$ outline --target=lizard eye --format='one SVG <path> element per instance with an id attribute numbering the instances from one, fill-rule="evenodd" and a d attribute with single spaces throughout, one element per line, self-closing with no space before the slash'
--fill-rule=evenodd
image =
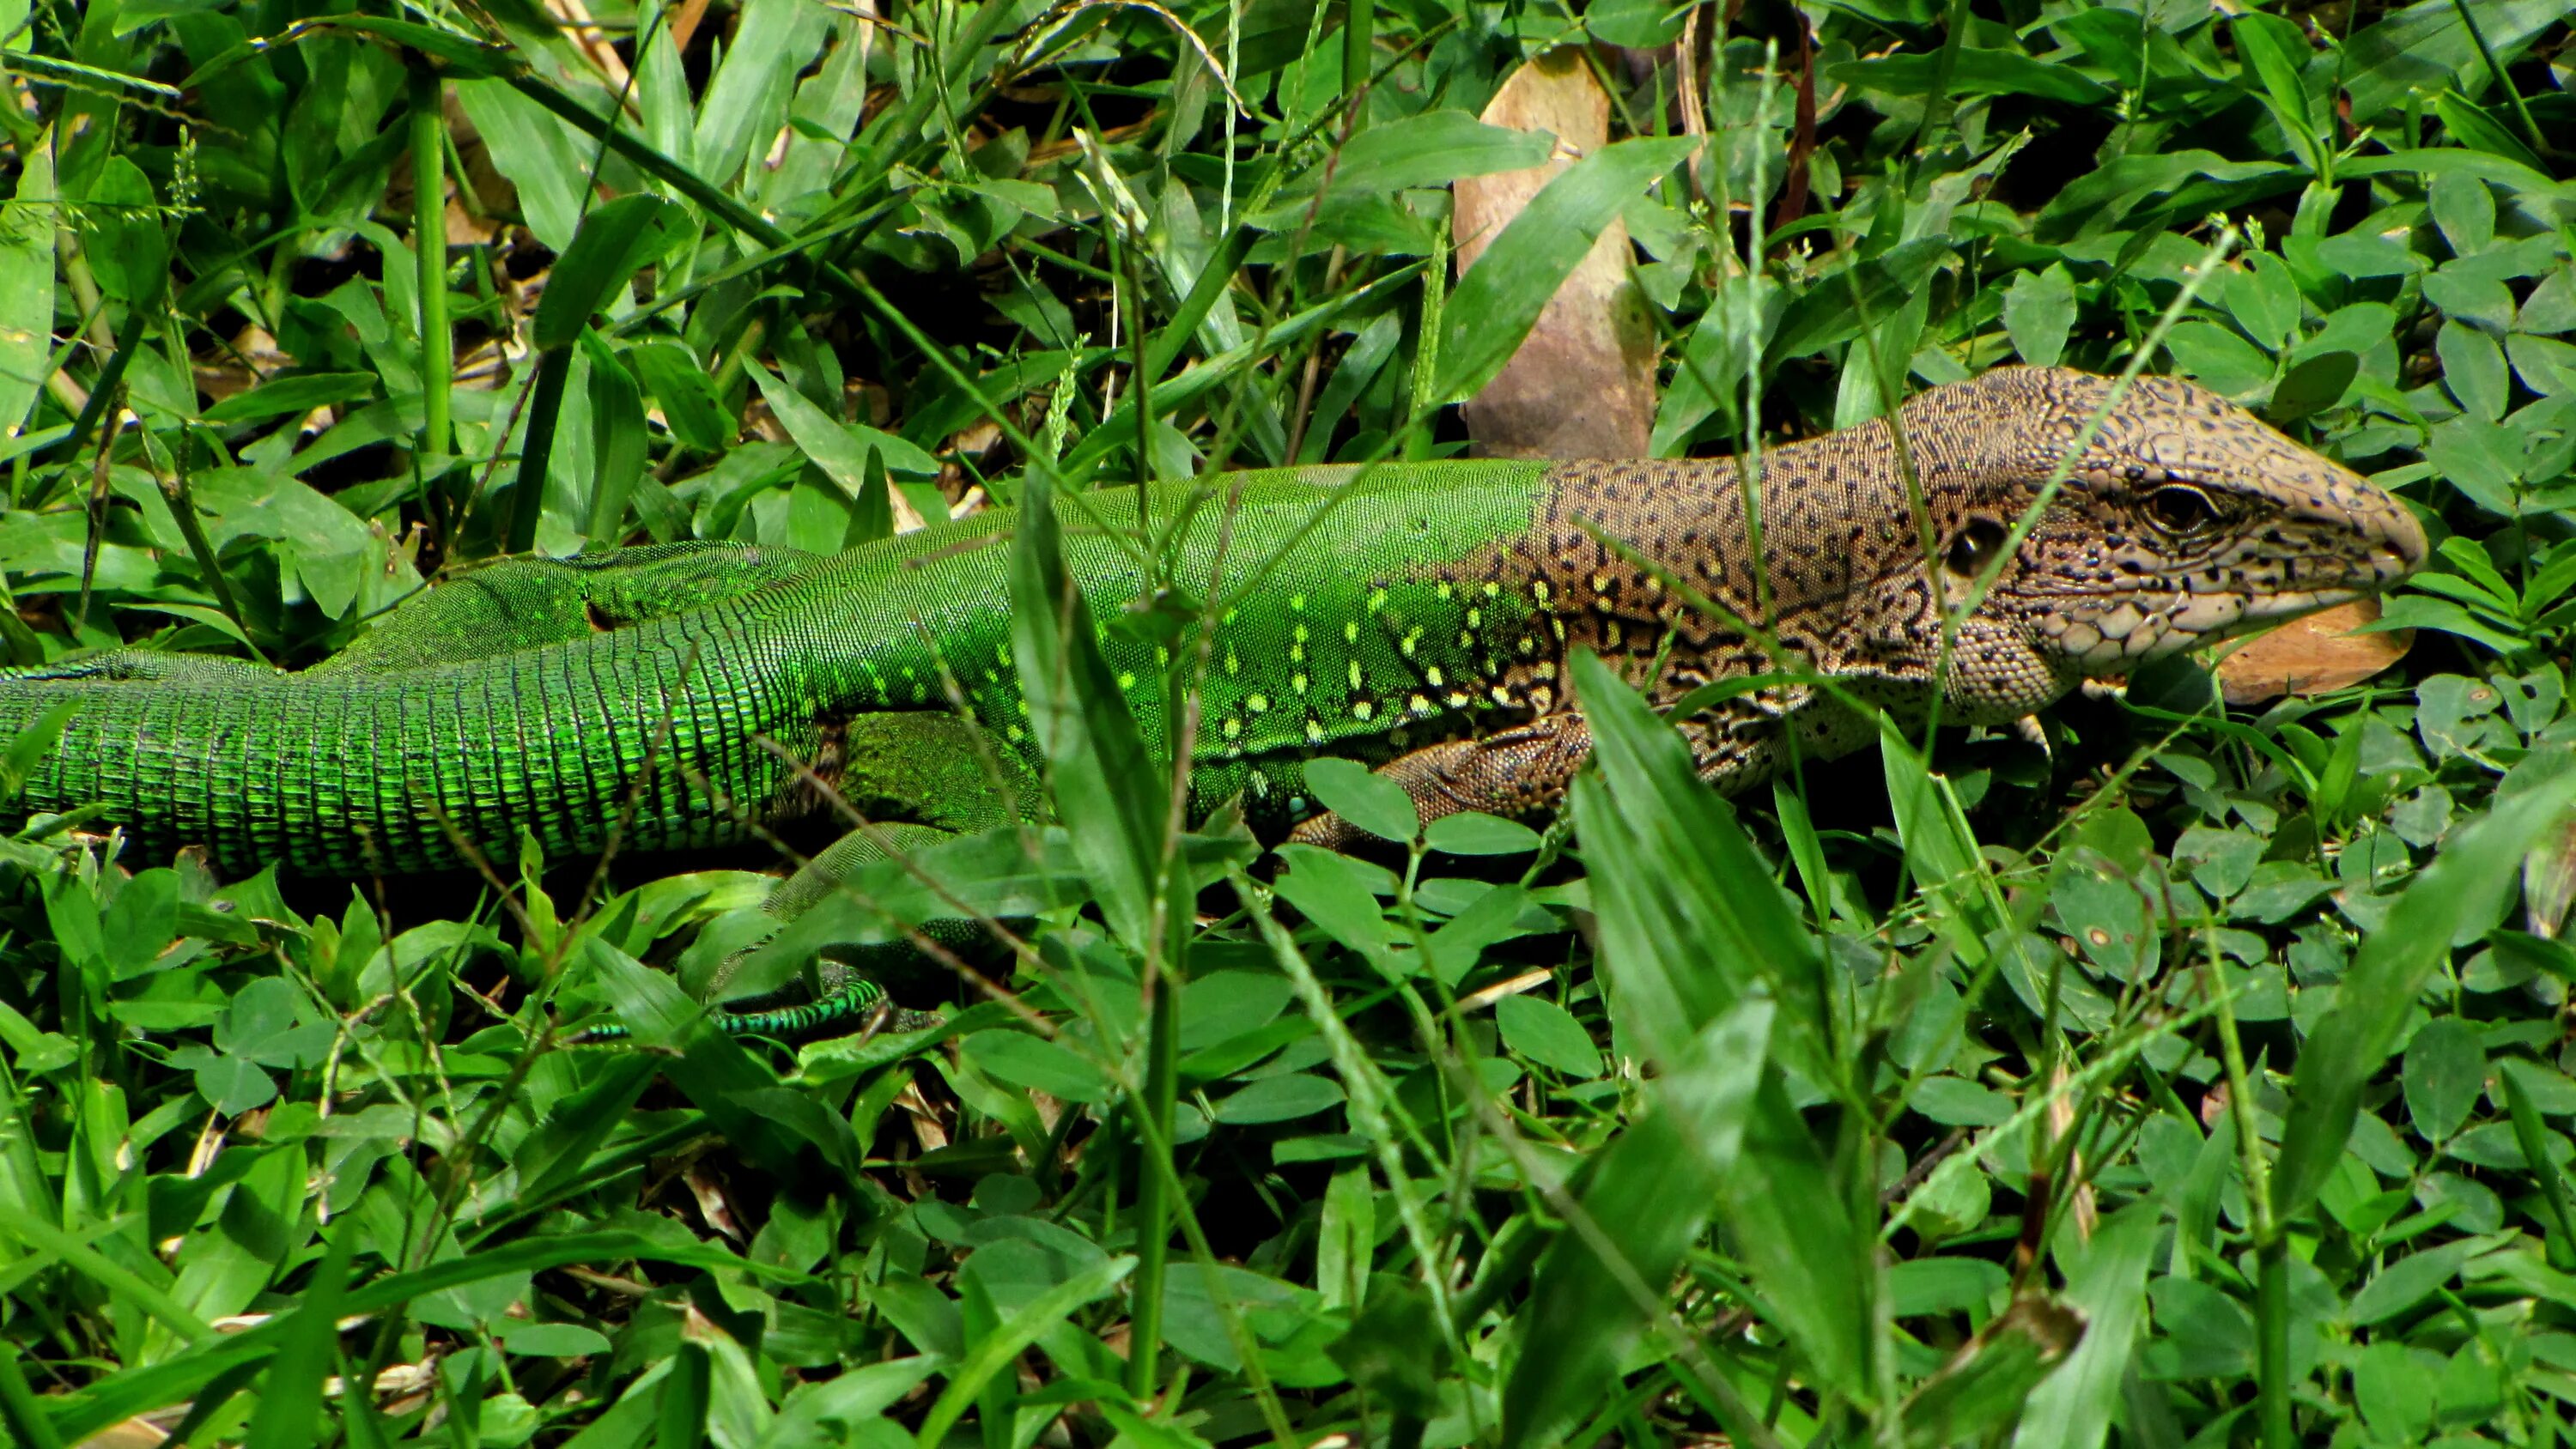
<path id="1" fill-rule="evenodd" d="M 1947 568 L 1957 576 L 1973 578 L 1983 571 L 2006 540 L 2009 531 L 1992 519 L 1977 518 L 1971 520 L 1952 538 L 1944 557 Z"/>
<path id="2" fill-rule="evenodd" d="M 2215 507 L 2200 489 L 2183 485 L 2167 485 L 2150 494 L 2145 503 L 2146 514 L 2161 528 L 2179 535 L 2192 534 L 2216 522 L 2218 516 Z"/>

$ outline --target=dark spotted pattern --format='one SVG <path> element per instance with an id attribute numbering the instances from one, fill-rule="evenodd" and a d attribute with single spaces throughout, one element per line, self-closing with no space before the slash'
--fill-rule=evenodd
<path id="1" fill-rule="evenodd" d="M 2112 380 L 2059 369 L 2009 368 L 1923 394 L 1902 407 L 1900 428 L 1881 421 L 1770 451 L 1760 461 L 1760 556 L 1747 525 L 1747 470 L 1731 460 L 1562 464 L 1534 530 L 1449 572 L 1533 602 L 1545 618 L 1497 678 L 1477 682 L 1514 712 L 1483 738 L 1437 743 L 1386 766 L 1432 816 L 1463 808 L 1513 811 L 1554 801 L 1589 749 L 1565 682 L 1571 652 L 1594 650 L 1667 709 L 1703 685 L 1767 672 L 1830 677 L 1847 694 L 1917 725 L 1935 708 L 1950 722 L 2000 724 L 2048 705 L 2088 676 L 2118 676 L 2147 661 L 2382 588 L 2409 573 L 2426 554 L 2421 528 L 2398 500 L 2198 386 L 2175 379 L 2137 379 L 2073 458 L 2063 483 L 1984 598 L 1962 612 L 1973 578 L 2037 499 L 2112 388 Z M 1778 766 L 1791 727 L 1808 757 L 1840 755 L 1875 736 L 1871 721 L 1808 682 L 1789 681 L 1734 696 L 1683 723 L 1706 777 L 1730 792 L 1762 781 Z M 1780 655 L 1680 597 L 1595 534 L 1612 537 L 1777 640 Z M 1338 841 L 1346 831 L 1330 818 L 1307 824 L 1304 839 Z M 1943 606 L 1954 618 L 1944 661 Z"/>

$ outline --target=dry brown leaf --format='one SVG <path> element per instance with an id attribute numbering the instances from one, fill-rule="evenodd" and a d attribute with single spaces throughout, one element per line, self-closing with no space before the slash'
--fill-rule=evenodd
<path id="1" fill-rule="evenodd" d="M 2250 706 L 2286 695 L 2313 696 L 2345 688 L 2376 675 L 2404 657 L 2412 642 L 2412 630 L 2371 633 L 2348 632 L 2379 620 L 2380 610 L 2376 599 L 2363 599 L 2295 619 L 2249 641 L 2219 663 L 2216 672 L 2225 701 L 2231 706 Z"/>
<path id="2" fill-rule="evenodd" d="M 1644 301 L 1628 278 L 1629 238 L 1623 224 L 1613 221 L 1557 292 L 1509 364 L 1463 408 L 1479 456 L 1560 458 L 1641 457 L 1648 453 L 1655 406 L 1655 344 Z M 1453 187 L 1457 270 L 1461 275 L 1543 186 L 1581 157 L 1607 144 L 1609 99 L 1577 50 L 1559 49 L 1525 64 L 1505 81 L 1481 116 L 1490 125 L 1551 133 L 1559 140 L 1555 157 L 1538 167 L 1458 180 Z"/>

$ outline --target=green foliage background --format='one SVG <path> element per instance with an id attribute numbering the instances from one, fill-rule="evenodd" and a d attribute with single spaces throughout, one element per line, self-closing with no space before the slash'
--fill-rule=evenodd
<path id="1" fill-rule="evenodd" d="M 2046 738 L 1917 741 L 1728 808 L 1689 780 L 1677 737 L 1606 677 L 1587 681 L 1602 757 L 1548 837 L 1474 818 L 1429 831 L 1359 771 L 1319 772 L 1317 794 L 1391 842 L 1375 862 L 1293 848 L 1257 881 L 1238 842 L 1159 839 L 1161 783 L 1113 769 L 1124 715 L 1072 670 L 1044 870 L 977 842 L 939 862 L 957 886 L 1036 913 L 1024 953 L 984 959 L 1008 1006 L 937 974 L 901 983 L 909 1005 L 956 1002 L 942 1031 L 776 1049 L 708 1037 L 656 965 L 695 985 L 768 881 L 696 861 L 498 862 L 486 880 L 418 887 L 227 881 L 33 823 L 0 853 L 0 1424 L 29 1445 L 69 1444 L 140 1414 L 198 1444 L 1477 1443 L 2557 1444 L 2576 1386 L 2567 907 L 2576 890 L 2566 638 L 2576 618 L 2576 63 L 2565 0 L 2213 7 L 2198 0 L 1820 0 L 1820 4 L 1372 0 L 1358 13 L 1264 0 L 636 6 L 190 0 L 1 2 L 0 423 L 9 424 L 0 649 L 24 664 L 124 641 L 310 663 L 439 572 L 504 550 L 731 537 L 830 551 L 980 499 L 1241 466 L 1458 452 L 1454 402 L 1495 370 L 1595 231 L 1621 216 L 1666 359 L 1655 449 L 1706 454 L 1871 418 L 1888 393 L 2018 360 L 2192 375 L 2408 497 L 2442 542 L 2387 614 L 2419 635 L 2400 673 L 2231 717 L 2192 667 L 2054 713 Z M 1473 119 L 1521 59 L 1590 40 L 1618 135 L 1452 285 L 1446 184 L 1547 154 Z M 671 1050 L 550 1051 L 548 1023 L 613 1011 Z M 1022 592 L 1049 587 L 1052 543 L 1022 538 Z M 1084 649 L 1031 623 L 1023 658 Z"/>

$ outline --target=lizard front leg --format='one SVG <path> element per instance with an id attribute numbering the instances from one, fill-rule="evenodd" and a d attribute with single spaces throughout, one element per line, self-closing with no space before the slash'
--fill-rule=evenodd
<path id="1" fill-rule="evenodd" d="M 1556 807 L 1593 748 L 1591 732 L 1581 713 L 1568 709 L 1492 735 L 1445 742 L 1409 752 L 1375 771 L 1404 787 L 1423 823 L 1456 813 L 1476 810 L 1511 818 Z M 1777 700 L 1757 706 L 1740 702 L 1734 710 L 1703 713 L 1678 723 L 1698 775 L 1724 795 L 1768 779 L 1780 764 L 1779 741 L 1787 709 Z M 1290 842 L 1343 850 L 1370 837 L 1328 811 L 1301 823 L 1291 832 Z M 1851 749 L 1851 741 L 1819 735 L 1809 744 L 1827 757 Z"/>
<path id="2" fill-rule="evenodd" d="M 1569 711 L 1546 715 L 1492 735 L 1444 742 L 1406 753 L 1375 771 L 1404 788 L 1423 823 L 1470 810 L 1516 818 L 1558 803 L 1592 747 L 1588 728 L 1580 715 Z M 1330 811 L 1302 822 L 1290 835 L 1291 842 L 1342 850 L 1369 837 Z"/>

